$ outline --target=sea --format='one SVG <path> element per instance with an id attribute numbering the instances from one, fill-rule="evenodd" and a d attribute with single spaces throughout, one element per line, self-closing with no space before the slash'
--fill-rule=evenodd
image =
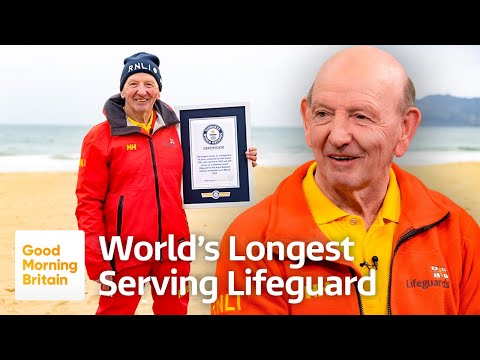
<path id="1" fill-rule="evenodd" d="M 35 125 L 3 125 L 0 129 L 0 173 L 9 172 L 42 172 L 77 171 L 80 157 L 80 151 L 83 138 L 91 126 Z M 419 127 L 415 136 L 407 152 L 403 157 L 394 159 L 398 165 L 423 165 L 458 162 L 480 162 L 480 127 Z M 273 167 L 282 166 L 297 166 L 313 158 L 311 150 L 306 146 L 303 128 L 281 127 L 251 127 L 250 132 L 250 144 L 258 147 L 258 160 L 259 166 Z"/>

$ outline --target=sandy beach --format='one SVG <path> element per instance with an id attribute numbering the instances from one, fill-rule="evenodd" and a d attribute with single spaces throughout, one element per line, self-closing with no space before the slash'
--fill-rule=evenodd
<path id="1" fill-rule="evenodd" d="M 77 225 L 74 213 L 76 204 L 75 190 L 76 180 L 76 173 L 72 172 L 50 173 L 0 173 L 0 314 L 5 315 L 19 314 L 26 315 L 93 315 L 97 307 L 99 285 L 85 278 L 85 299 L 81 301 L 21 301 L 15 299 L 15 230 L 77 230 Z M 477 188 L 480 178 L 480 163 L 455 163 L 437 165 L 404 167 L 425 182 L 428 186 L 445 194 L 467 210 L 476 220 L 480 223 L 480 192 Z M 240 212 L 244 211 L 245 207 L 233 207 L 229 208 L 186 209 L 192 234 L 203 235 L 207 241 L 214 240 L 218 241 L 229 224 Z M 260 165 L 253 170 L 254 186 L 254 200 L 257 202 L 273 192 L 278 183 L 294 170 L 294 167 L 264 167 Z M 199 253 L 197 259 L 192 265 L 192 275 L 198 278 L 214 274 L 215 262 L 206 262 Z M 203 304 L 201 295 L 191 296 L 189 315 L 209 315 L 209 304 Z M 151 314 L 151 301 L 148 292 L 142 299 L 136 314 Z"/>

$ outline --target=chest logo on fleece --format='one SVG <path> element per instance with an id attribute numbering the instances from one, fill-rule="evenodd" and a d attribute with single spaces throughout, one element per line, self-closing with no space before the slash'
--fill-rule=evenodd
<path id="1" fill-rule="evenodd" d="M 418 279 L 414 278 L 406 281 L 406 288 L 416 288 L 424 290 L 428 289 L 432 287 L 436 287 L 449 288 L 450 284 L 448 272 L 446 267 L 431 265 L 430 268 L 432 276 L 432 279 Z"/>

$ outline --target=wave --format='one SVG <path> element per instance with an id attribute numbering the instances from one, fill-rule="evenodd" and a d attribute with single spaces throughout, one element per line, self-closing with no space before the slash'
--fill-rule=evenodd
<path id="1" fill-rule="evenodd" d="M 0 172 L 52 172 L 65 171 L 69 172 L 78 170 L 79 160 L 73 156 L 67 158 L 63 155 L 61 159 L 48 155 L 18 155 L 14 156 L 4 156 L 0 157 Z"/>
<path id="2" fill-rule="evenodd" d="M 52 159 L 61 160 L 79 160 L 80 158 L 80 154 L 74 153 L 76 154 L 56 154 L 48 156 Z"/>
<path id="3" fill-rule="evenodd" d="M 480 147 L 470 146 L 460 146 L 458 149 L 462 151 L 480 151 Z"/>
<path id="4" fill-rule="evenodd" d="M 471 151 L 476 152 L 480 151 L 480 146 L 458 145 L 460 146 L 441 146 L 419 147 L 412 147 L 407 151 L 414 152 L 422 151 L 441 152 L 445 152 L 466 151 Z"/>
<path id="5" fill-rule="evenodd" d="M 395 158 L 395 162 L 400 165 L 420 165 L 443 164 L 448 163 L 471 162 L 480 162 L 480 151 L 412 151 L 408 150 L 404 156 L 400 158 Z"/>

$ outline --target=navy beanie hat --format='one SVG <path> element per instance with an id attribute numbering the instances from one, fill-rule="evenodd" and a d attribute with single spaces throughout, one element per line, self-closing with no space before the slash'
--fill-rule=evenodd
<path id="1" fill-rule="evenodd" d="M 151 74 L 156 80 L 158 84 L 160 92 L 162 89 L 162 80 L 158 66 L 160 62 L 158 57 L 152 54 L 144 52 L 140 52 L 124 59 L 124 67 L 121 75 L 120 82 L 120 91 L 122 91 L 125 83 L 128 77 L 136 73 L 142 72 Z"/>

